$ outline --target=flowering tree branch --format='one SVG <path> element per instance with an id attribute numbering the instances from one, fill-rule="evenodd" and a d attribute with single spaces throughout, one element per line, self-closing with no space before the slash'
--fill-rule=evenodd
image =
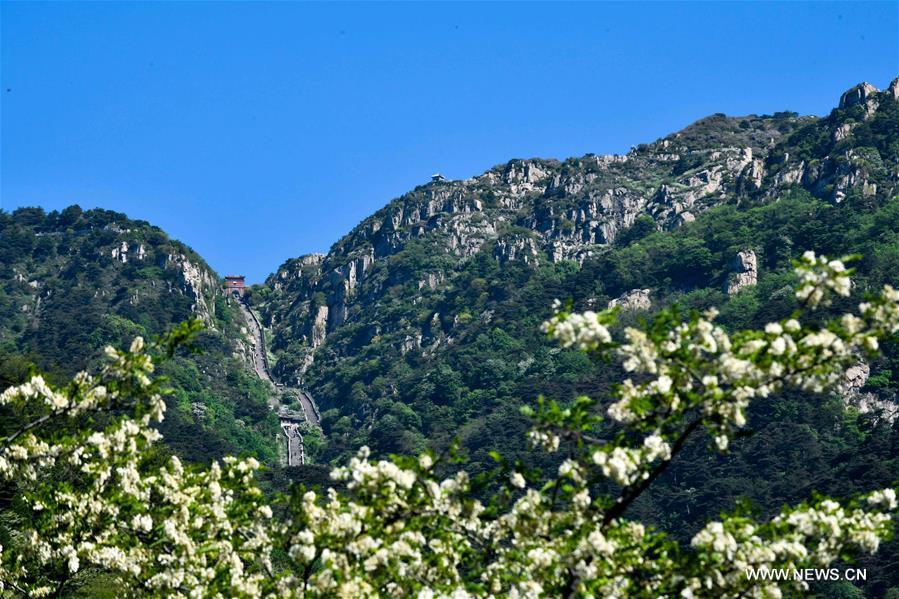
<path id="1" fill-rule="evenodd" d="M 654 483 L 698 431 L 705 430 L 722 453 L 746 423 L 746 410 L 753 400 L 790 387 L 817 393 L 832 388 L 860 354 L 875 355 L 881 341 L 899 332 L 899 292 L 887 285 L 877 296 L 859 305 L 858 312 L 818 325 L 801 324 L 802 312 L 757 331 L 726 332 L 715 321 L 715 310 L 682 318 L 674 309 L 662 311 L 643 329 L 625 328 L 621 342 L 613 339 L 616 311 L 573 313 L 559 305 L 544 330 L 560 344 L 620 362 L 627 375 L 601 413 L 595 400 L 581 396 L 566 407 L 540 399 L 537 410 L 523 409 L 535 422 L 527 437 L 536 449 L 568 452 L 554 475 L 544 477 L 518 466 L 501 468 L 505 482 L 485 506 L 473 492 L 476 486 L 463 469 L 441 479 L 434 474 L 446 455 L 372 460 L 367 448 L 330 474 L 346 491 L 297 489 L 290 499 L 266 497 L 256 482 L 257 460 L 226 458 L 207 467 L 187 466 L 174 457 L 161 464 L 152 451 L 165 410 L 163 385 L 153 377 L 154 363 L 138 338 L 126 352 L 107 349 L 107 363 L 96 378 L 82 373 L 65 389 L 53 389 L 39 377 L 0 393 L 0 404 L 40 416 L 0 443 L 0 479 L 16 482 L 25 511 L 9 546 L 0 548 L 0 590 L 36 597 L 59 593 L 87 567 L 111 573 L 149 596 L 291 597 L 295 596 L 518 597 L 554 596 L 711 597 L 778 596 L 782 587 L 803 589 L 801 580 L 749 580 L 746 569 L 824 567 L 849 554 L 871 553 L 892 534 L 897 504 L 895 488 L 881 489 L 841 502 L 820 498 L 786 510 L 765 523 L 737 515 L 710 522 L 683 548 L 658 531 L 627 518 L 629 507 Z M 798 297 L 809 311 L 851 291 L 850 272 L 842 263 L 807 253 L 797 263 Z M 596 492 L 604 479 L 618 486 L 618 497 Z M 179 340 L 171 337 L 158 347 L 169 356 Z M 77 415 L 103 415 L 87 427 Z M 61 470 L 71 471 L 70 478 L 51 475 Z"/>

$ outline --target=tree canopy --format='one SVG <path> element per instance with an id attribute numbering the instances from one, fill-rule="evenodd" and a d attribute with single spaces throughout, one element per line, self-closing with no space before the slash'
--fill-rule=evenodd
<path id="1" fill-rule="evenodd" d="M 456 465 L 453 452 L 372 460 L 367 448 L 330 473 L 333 484 L 324 491 L 296 487 L 289 496 L 266 496 L 257 482 L 258 461 L 228 457 L 205 468 L 153 453 L 165 411 L 165 382 L 155 376 L 156 365 L 194 335 L 197 325 L 184 325 L 148 347 L 139 336 L 126 352 L 107 347 L 107 362 L 95 377 L 83 372 L 62 388 L 53 388 L 38 375 L 1 393 L 0 404 L 29 415 L 24 426 L 0 439 L 0 478 L 18 489 L 14 523 L 3 528 L 0 574 L 4 592 L 29 596 L 60 595 L 88 573 L 107 576 L 123 589 L 151 596 L 410 596 L 779 597 L 784 591 L 808 589 L 808 582 L 793 573 L 830 567 L 875 550 L 892 535 L 897 504 L 895 484 L 837 501 L 819 496 L 761 520 L 740 511 L 709 521 L 685 544 L 634 518 L 630 509 L 696 436 L 706 434 L 714 452 L 726 452 L 746 425 L 746 407 L 786 387 L 819 391 L 835 386 L 860 355 L 875 356 L 882 342 L 899 332 L 899 292 L 889 285 L 837 318 L 817 318 L 816 309 L 852 293 L 851 272 L 842 262 L 807 252 L 796 264 L 796 297 L 802 309 L 760 328 L 726 333 L 713 309 L 682 314 L 675 308 L 660 311 L 646 326 L 624 328 L 621 342 L 613 336 L 618 310 L 574 312 L 558 303 L 544 330 L 560 344 L 601 359 L 620 360 L 629 376 L 614 387 L 615 401 L 603 412 L 586 396 L 567 406 L 543 400 L 523 413 L 532 422 L 527 437 L 533 447 L 564 456 L 557 469 L 545 472 L 494 453 L 495 469 L 474 477 Z M 776 570 L 790 573 L 782 580 L 769 575 Z"/>

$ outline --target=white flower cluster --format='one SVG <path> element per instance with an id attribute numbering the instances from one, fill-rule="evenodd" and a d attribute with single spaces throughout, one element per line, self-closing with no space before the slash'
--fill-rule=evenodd
<path id="1" fill-rule="evenodd" d="M 8 405 L 16 403 L 20 403 L 31 402 L 35 400 L 45 403 L 55 411 L 61 410 L 69 406 L 69 398 L 63 394 L 54 391 L 47 385 L 42 376 L 38 375 L 31 378 L 31 380 L 17 387 L 10 387 L 0 394 L 0 405 Z M 83 372 L 80 376 L 85 379 L 89 376 Z"/>
<path id="2" fill-rule="evenodd" d="M 891 529 L 891 515 L 885 512 L 869 511 L 857 507 L 847 508 L 832 500 L 824 500 L 816 505 L 800 507 L 781 514 L 767 524 L 756 525 L 738 517 L 729 521 L 711 522 L 692 538 L 691 544 L 696 549 L 703 568 L 703 574 L 687 582 L 685 596 L 690 597 L 713 593 L 722 597 L 744 597 L 752 584 L 759 584 L 746 578 L 746 569 L 763 570 L 785 569 L 791 570 L 807 567 L 824 567 L 836 561 L 843 552 L 853 549 L 866 553 L 875 553 L 881 540 Z M 869 495 L 869 502 L 878 507 L 882 500 L 889 504 L 889 497 L 893 498 L 893 507 L 883 506 L 887 509 L 895 510 L 895 491 L 890 488 Z M 754 589 L 763 596 L 780 596 L 776 587 Z M 801 580 L 784 582 L 796 585 L 799 590 L 807 590 L 807 585 Z"/>
<path id="3" fill-rule="evenodd" d="M 642 448 L 632 448 L 617 446 L 605 446 L 595 451 L 592 455 L 592 462 L 600 467 L 604 475 L 615 480 L 619 485 L 626 486 L 632 484 L 641 478 L 649 477 L 646 467 L 658 459 L 665 461 L 671 459 L 671 447 L 658 433 L 645 437 Z"/>
<path id="4" fill-rule="evenodd" d="M 313 491 L 304 495 L 296 527 L 288 536 L 290 545 L 288 553 L 298 564 L 306 566 L 318 559 L 323 566 L 304 581 L 292 574 L 279 581 L 279 587 L 307 595 L 372 596 L 378 593 L 371 581 L 388 573 L 396 580 L 389 585 L 392 594 L 399 594 L 406 578 L 417 581 L 426 597 L 435 588 L 455 588 L 461 578 L 456 568 L 462 561 L 464 552 L 472 550 L 470 538 L 485 535 L 485 523 L 479 519 L 484 509 L 479 502 L 461 501 L 468 490 L 468 479 L 464 471 L 439 483 L 426 474 L 433 464 L 432 460 L 419 458 L 420 474 L 387 461 L 370 462 L 368 449 L 364 448 L 345 466 L 332 470 L 332 479 L 345 481 L 353 493 L 353 499 L 341 497 L 330 489 L 323 505 Z"/>
<path id="5" fill-rule="evenodd" d="M 685 355 L 706 372 L 712 372 L 720 366 L 715 363 L 719 356 L 730 356 L 731 340 L 721 327 L 715 326 L 712 322 L 718 312 L 711 310 L 690 322 L 683 323 L 671 329 L 663 339 L 650 338 L 645 332 L 630 328 L 624 330 L 627 342 L 616 350 L 626 371 L 654 377 L 638 385 L 630 378 L 624 380 L 618 391 L 619 400 L 608 407 L 607 413 L 613 420 L 625 424 L 633 424 L 652 418 L 655 412 L 635 411 L 634 406 L 645 406 L 648 397 L 657 410 L 669 413 L 679 413 L 693 406 L 695 393 L 704 387 L 718 388 L 718 378 L 713 374 L 697 377 L 697 368 L 686 368 L 683 362 Z M 721 366 L 735 371 L 744 363 L 729 359 Z M 716 396 L 717 392 L 712 391 L 711 396 Z"/>
<path id="6" fill-rule="evenodd" d="M 623 430 L 611 441 L 600 440 L 592 401 L 582 397 L 563 410 L 552 403 L 529 436 L 531 443 L 553 453 L 565 438 L 568 454 L 555 473 L 539 484 L 535 473 L 514 471 L 486 508 L 472 492 L 474 485 L 463 470 L 439 480 L 443 465 L 431 455 L 375 462 L 366 447 L 331 475 L 347 491 L 306 492 L 285 503 L 269 504 L 256 482 L 257 460 L 229 458 L 205 468 L 187 466 L 173 458 L 160 467 L 146 451 L 160 437 L 153 424 L 163 418 L 164 408 L 142 340 L 135 340 L 128 352 L 107 351 L 111 361 L 96 380 L 82 373 L 65 390 L 54 390 L 40 377 L 0 393 L 0 405 L 45 416 L 0 442 L 0 478 L 19 483 L 22 505 L 31 513 L 9 548 L 0 548 L 0 592 L 14 586 L 35 597 L 55 594 L 67 578 L 91 568 L 113 572 L 151 596 L 234 597 L 407 597 L 670 596 L 695 597 L 775 596 L 790 582 L 749 582 L 744 569 L 822 567 L 848 552 L 874 552 L 890 531 L 898 501 L 894 488 L 876 491 L 846 506 L 827 500 L 789 510 L 765 524 L 734 516 L 710 523 L 692 539 L 693 551 L 682 551 L 675 542 L 626 518 L 626 508 L 672 458 L 688 433 L 705 427 L 725 450 L 735 429 L 745 425 L 748 402 L 790 385 L 816 391 L 828 388 L 860 351 L 875 352 L 879 340 L 899 331 L 899 292 L 887 286 L 880 296 L 860 306 L 859 313 L 813 329 L 792 319 L 730 336 L 714 323 L 715 311 L 645 331 L 626 329 L 626 343 L 614 351 L 634 378 L 625 380 L 607 413 Z M 612 348 L 610 313 L 565 314 L 558 312 L 545 328 L 565 346 L 594 351 Z M 800 278 L 812 305 L 850 289 L 845 269 L 838 263 L 806 256 Z M 103 428 L 43 431 L 42 422 L 115 407 Z M 619 498 L 597 495 L 595 483 L 603 475 L 623 486 Z M 75 475 L 63 483 L 45 474 L 63 464 Z M 115 416 L 131 407 L 140 417 Z"/>
<path id="7" fill-rule="evenodd" d="M 78 465 L 85 452 L 97 450 L 102 453 L 108 443 L 119 446 L 135 434 L 134 425 L 127 432 L 114 425 L 106 432 L 79 431 L 79 440 L 67 446 L 47 441 L 37 435 L 40 425 L 52 418 L 64 418 L 73 419 L 87 412 L 106 410 L 127 400 L 117 392 L 110 392 L 103 380 L 114 381 L 117 385 L 125 380 L 134 381 L 137 391 L 150 388 L 150 376 L 154 368 L 152 360 L 143 352 L 143 338 L 137 337 L 131 345 L 136 350 L 130 353 L 120 352 L 108 347 L 105 352 L 112 360 L 103 370 L 101 378 L 97 379 L 84 372 L 76 374 L 70 385 L 63 390 L 53 390 L 41 376 L 35 376 L 22 385 L 9 387 L 0 394 L 0 404 L 22 413 L 32 413 L 43 410 L 45 414 L 9 437 L 16 442 L 0 443 L 0 479 L 13 480 L 36 480 L 41 470 L 53 466 L 61 456 L 68 456 L 72 464 Z M 150 423 L 161 421 L 166 405 L 157 393 L 148 393 L 143 399 L 145 405 L 144 414 L 140 422 L 142 437 L 150 443 L 159 437 L 155 429 L 145 429 Z"/>
<path id="8" fill-rule="evenodd" d="M 845 368 L 857 362 L 859 353 L 877 351 L 879 339 L 899 332 L 899 291 L 885 285 L 880 297 L 859 306 L 859 315 L 845 314 L 832 326 L 805 328 L 795 318 L 767 324 L 762 332 L 742 332 L 732 337 L 713 322 L 718 312 L 711 309 L 701 316 L 673 327 L 661 338 L 651 337 L 644 332 L 631 328 L 624 330 L 628 342 L 617 349 L 625 370 L 653 377 L 638 384 L 627 378 L 618 389 L 618 400 L 607 408 L 609 418 L 628 426 L 660 426 L 660 415 L 679 414 L 697 406 L 707 417 L 707 424 L 720 450 L 726 449 L 734 430 L 746 425 L 745 411 L 753 397 L 765 397 L 787 385 L 820 394 L 841 382 Z M 829 261 L 807 254 L 797 272 L 819 302 L 818 292 L 848 293 L 850 287 L 846 270 L 839 261 Z"/>
<path id="9" fill-rule="evenodd" d="M 830 260 L 825 256 L 818 256 L 812 251 L 806 251 L 797 263 L 796 270 L 800 280 L 800 285 L 796 292 L 796 298 L 807 302 L 811 307 L 815 307 L 825 300 L 827 292 L 832 292 L 845 297 L 849 296 L 851 289 L 850 273 L 846 268 L 843 262 L 839 260 Z"/>
<path id="10" fill-rule="evenodd" d="M 271 516 L 270 507 L 258 505 L 259 495 L 255 488 L 244 488 L 246 473 L 259 467 L 255 460 L 228 460 L 224 468 L 215 463 L 207 470 L 197 472 L 187 471 L 176 457 L 152 476 L 143 476 L 129 460 L 118 460 L 109 454 L 106 458 L 123 465 L 97 473 L 96 463 L 86 463 L 82 470 L 95 474 L 92 487 L 81 491 L 60 491 L 52 497 L 58 517 L 44 528 L 42 537 L 33 537 L 31 552 L 38 566 L 43 567 L 63 559 L 74 574 L 83 562 L 143 579 L 148 589 L 165 595 L 174 591 L 202 595 L 220 573 L 214 565 L 219 562 L 229 568 L 228 588 L 234 596 L 262 597 L 263 572 L 247 573 L 244 566 L 247 561 L 269 564 L 271 548 L 264 519 Z M 253 508 L 261 521 L 253 525 L 235 526 L 235 515 Z M 165 546 L 165 554 L 158 555 L 148 547 L 154 541 Z M 145 513 L 153 505 L 154 514 Z"/>
<path id="11" fill-rule="evenodd" d="M 549 452 L 555 452 L 559 449 L 560 443 L 560 437 L 552 432 L 534 429 L 528 432 L 528 438 L 532 447 L 540 447 Z"/>
<path id="12" fill-rule="evenodd" d="M 363 447 L 356 457 L 351 458 L 348 466 L 335 468 L 331 473 L 331 478 L 335 480 L 347 481 L 348 488 L 352 490 L 366 489 L 394 493 L 399 489 L 406 490 L 410 489 L 417 479 L 414 471 L 402 469 L 392 462 L 380 461 L 373 463 L 368 460 L 370 453 L 368 447 Z"/>
<path id="13" fill-rule="evenodd" d="M 177 458 L 149 474 L 140 465 L 148 447 L 161 437 L 153 425 L 164 417 L 165 404 L 150 380 L 154 367 L 140 336 L 133 341 L 128 353 L 106 348 L 109 362 L 97 379 L 80 372 L 63 391 L 51 389 L 39 376 L 3 392 L 1 403 L 19 407 L 44 405 L 49 412 L 0 445 L 0 477 L 23 484 L 23 500 L 39 516 L 13 552 L 0 550 L 0 581 L 27 586 L 35 597 L 54 589 L 41 572 L 54 572 L 53 564 L 61 564 L 71 575 L 89 565 L 134 577 L 152 592 L 203 595 L 226 567 L 228 596 L 262 596 L 261 585 L 271 549 L 265 517 L 273 514 L 268 506 L 260 504 L 261 492 L 252 483 L 252 472 L 259 467 L 257 460 L 226 458 L 224 468 L 214 463 L 208 470 L 186 470 Z M 140 405 L 141 417 L 113 419 L 103 430 L 77 430 L 67 438 L 46 440 L 40 437 L 40 425 L 50 418 L 71 418 L 87 412 Z M 60 462 L 77 471 L 78 485 L 46 486 L 41 475 Z M 239 514 L 253 510 L 257 521 L 240 526 Z M 248 562 L 263 565 L 250 574 L 243 565 Z M 11 570 L 6 558 L 13 558 Z"/>
<path id="14" fill-rule="evenodd" d="M 558 341 L 561 346 L 567 348 L 574 348 L 586 351 L 598 349 L 611 342 L 612 338 L 608 328 L 601 321 L 601 315 L 591 311 L 576 313 L 561 312 L 557 311 L 550 320 L 543 323 L 542 330 Z"/>
<path id="15" fill-rule="evenodd" d="M 867 497 L 867 503 L 872 506 L 879 507 L 891 511 L 897 509 L 897 495 L 895 489 L 887 488 L 888 489 L 879 490 L 872 493 Z"/>
<path id="16" fill-rule="evenodd" d="M 869 302 L 864 302 L 859 305 L 859 311 L 865 319 L 869 334 L 863 336 L 864 348 L 872 352 L 878 349 L 877 337 L 889 337 L 899 332 L 899 290 L 889 285 L 884 285 L 879 301 Z"/>

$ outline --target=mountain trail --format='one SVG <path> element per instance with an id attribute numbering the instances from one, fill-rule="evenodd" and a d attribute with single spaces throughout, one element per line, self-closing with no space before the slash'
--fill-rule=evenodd
<path id="1" fill-rule="evenodd" d="M 242 298 L 236 298 L 241 312 L 250 330 L 253 341 L 253 368 L 259 378 L 269 383 L 277 391 L 269 400 L 270 409 L 277 411 L 281 427 L 287 439 L 287 466 L 305 465 L 305 447 L 300 428 L 302 424 L 307 422 L 320 429 L 320 414 L 312 396 L 305 389 L 286 386 L 280 383 L 275 382 L 271 375 L 267 353 L 263 328 L 259 320 Z M 282 400 L 286 396 L 294 396 L 299 401 L 301 413 L 294 412 L 285 406 Z"/>

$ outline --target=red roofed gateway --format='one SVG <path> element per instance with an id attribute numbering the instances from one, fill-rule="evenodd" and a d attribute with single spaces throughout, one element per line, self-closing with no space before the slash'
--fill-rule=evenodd
<path id="1" fill-rule="evenodd" d="M 225 275 L 225 284 L 228 293 L 238 297 L 242 297 L 245 289 L 245 276 L 241 275 Z"/>

